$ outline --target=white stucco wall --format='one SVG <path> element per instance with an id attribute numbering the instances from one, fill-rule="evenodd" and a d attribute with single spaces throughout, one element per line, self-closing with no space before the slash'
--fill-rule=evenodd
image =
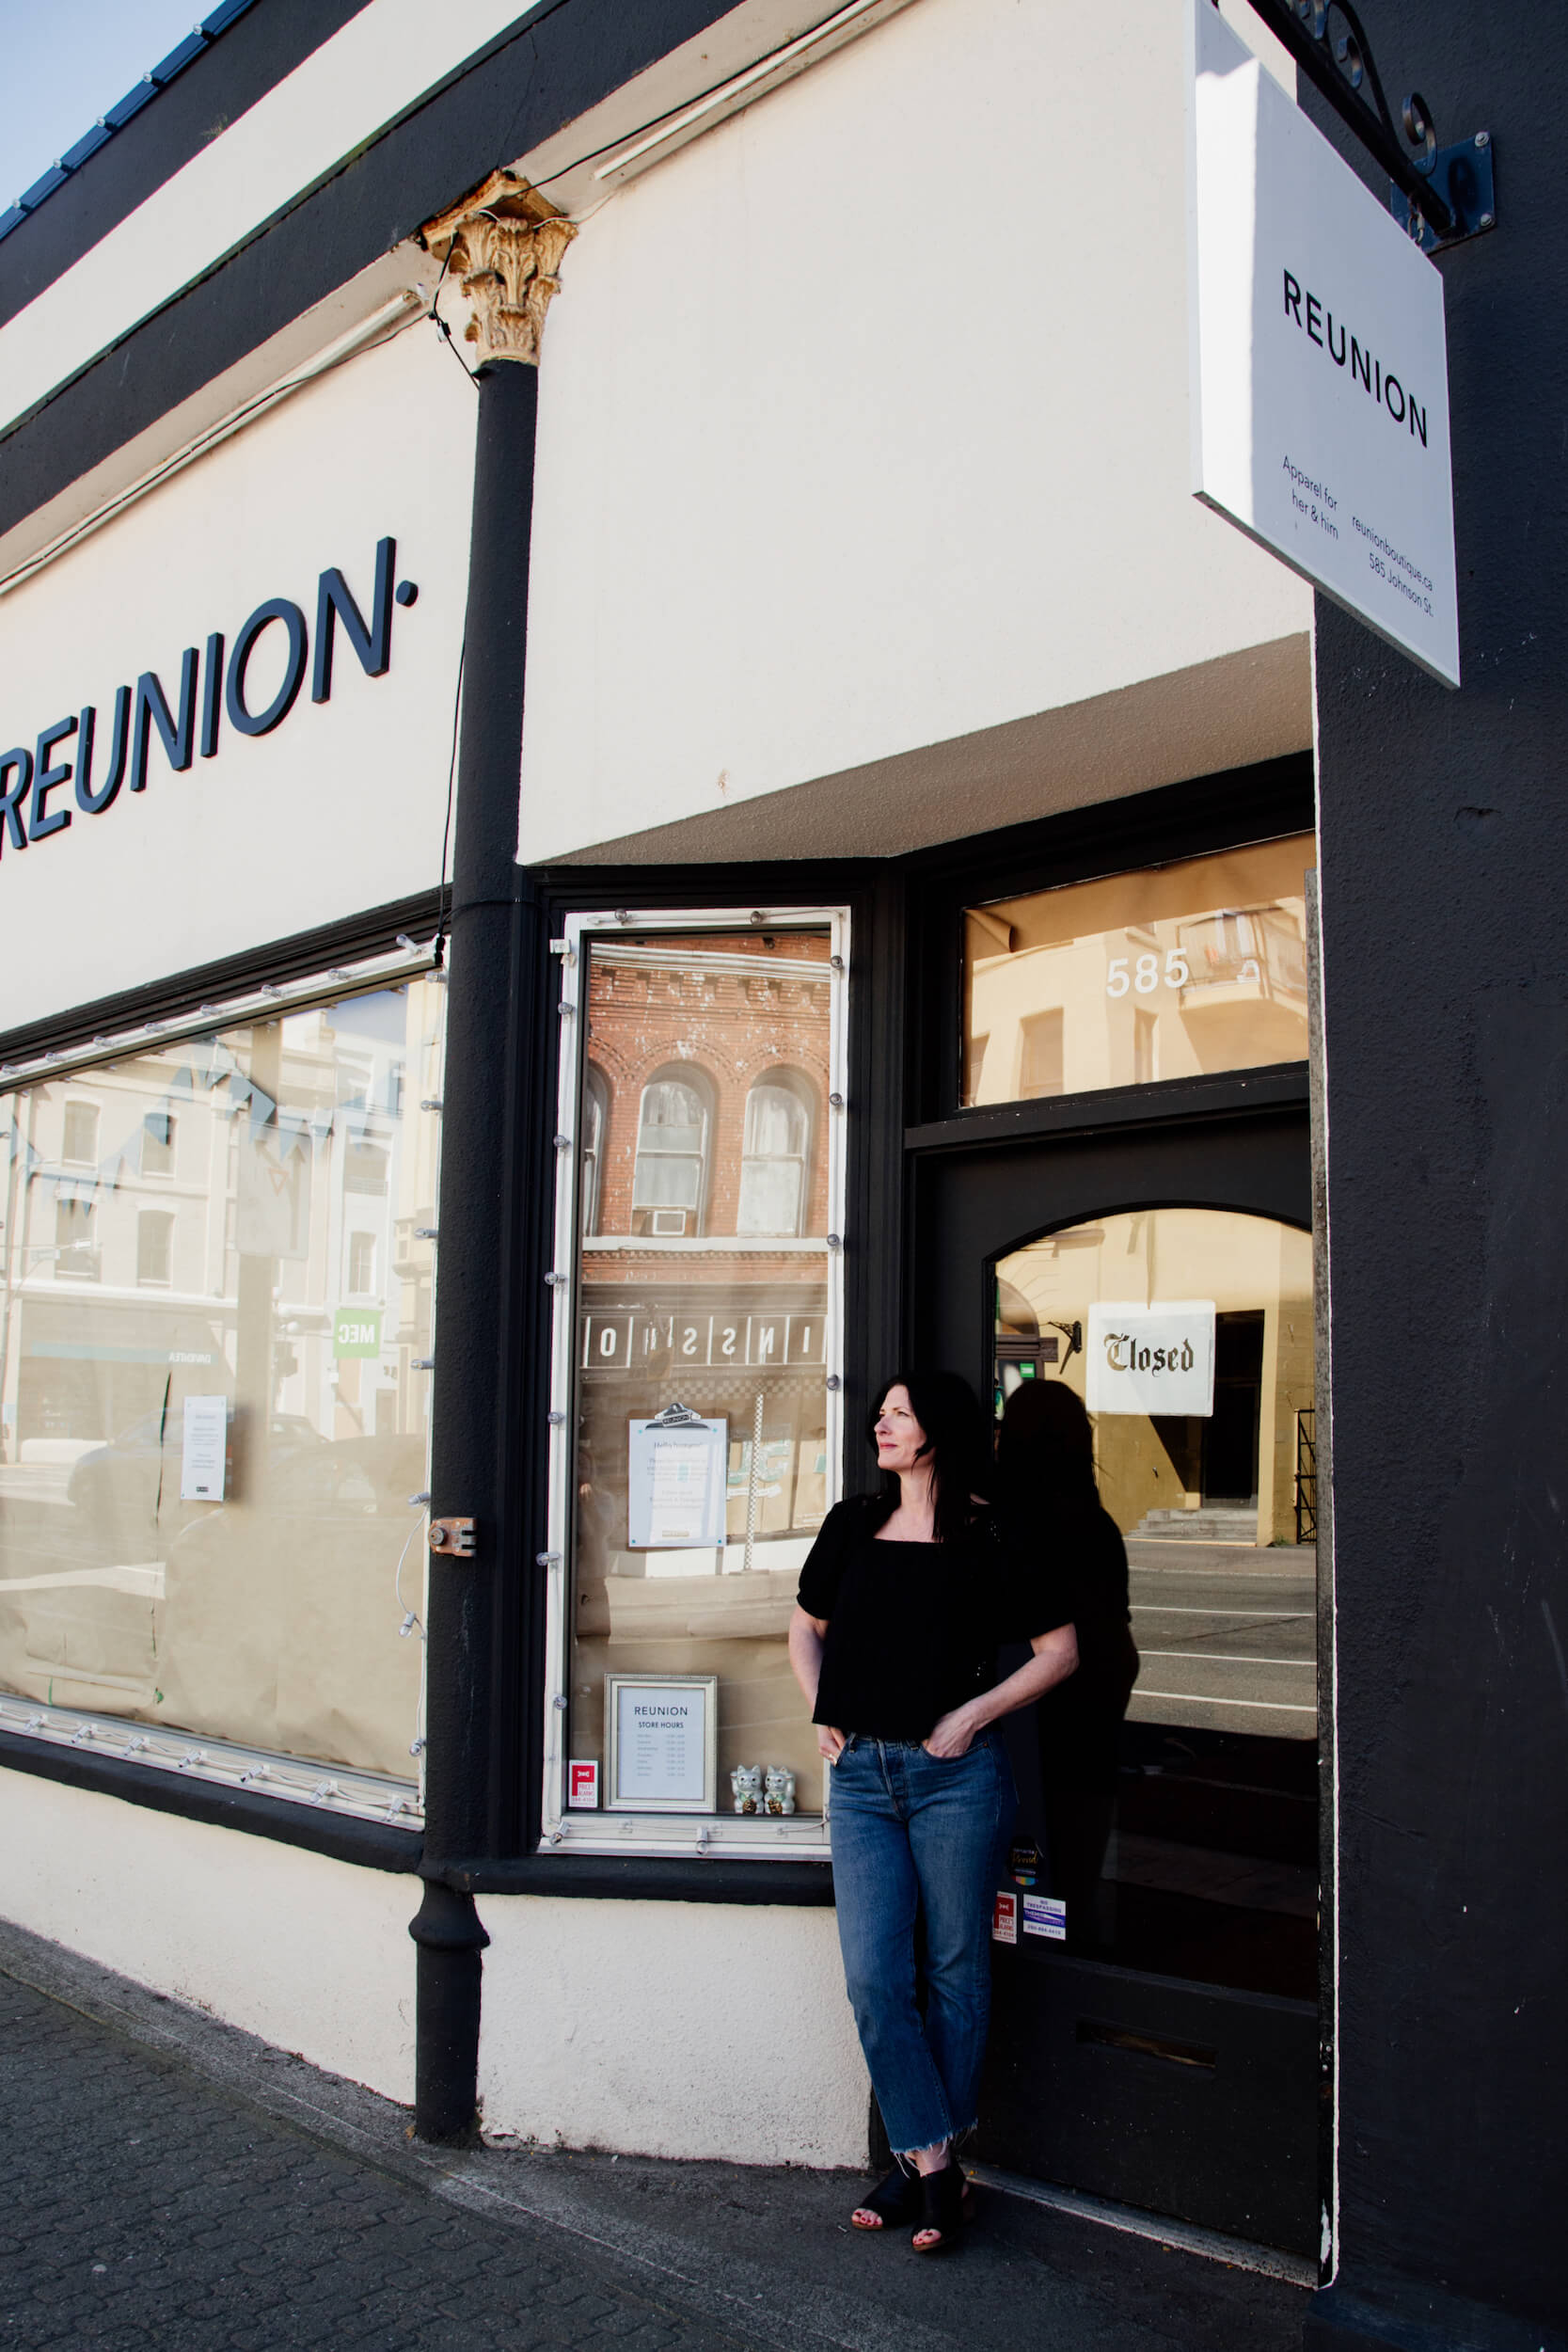
<path id="1" fill-rule="evenodd" d="M 183 650 L 222 630 L 230 647 L 247 616 L 267 598 L 287 597 L 302 609 L 313 639 L 318 574 L 336 565 L 369 619 L 377 540 L 396 538 L 398 576 L 419 584 L 415 606 L 394 609 L 390 670 L 368 678 L 339 628 L 330 700 L 312 704 L 309 674 L 292 710 L 269 735 L 245 738 L 222 719 L 217 755 L 175 774 L 154 738 L 144 792 L 128 788 L 99 817 L 77 810 L 71 783 L 51 793 L 48 811 L 71 810 L 71 827 L 24 847 L 0 841 L 0 914 L 8 946 L 5 1025 L 19 1025 L 436 885 L 439 878 L 456 675 L 466 604 L 476 393 L 423 321 L 319 379 L 201 458 L 0 599 L 0 746 L 33 746 L 41 729 L 95 705 L 94 784 L 106 774 L 117 690 L 151 669 L 175 707 Z M 284 673 L 284 632 L 274 623 L 258 644 L 247 684 L 250 709 L 263 708 Z"/>
<path id="2" fill-rule="evenodd" d="M 485 2132 L 569 2146 L 751 2163 L 860 2166 L 866 2162 L 869 2089 L 844 1989 L 833 1914 L 830 1909 L 488 1897 L 478 1905 L 492 1944 L 485 1953 L 481 2086 Z"/>
<path id="3" fill-rule="evenodd" d="M 889 758 L 956 739 L 1291 640 L 1292 661 L 1229 673 L 1214 693 L 1216 766 L 1236 755 L 1235 698 L 1262 696 L 1247 756 L 1309 743 L 1308 590 L 1189 495 L 1182 8 L 1176 0 L 1133 0 L 1087 13 L 1008 0 L 920 0 L 846 50 L 630 184 L 587 221 L 567 257 L 546 338 L 532 556 L 521 855 L 557 857 L 852 771 L 867 794 L 897 792 Z M 1035 809 L 1072 798 L 1071 778 L 1040 773 Z M 966 804 L 945 820 L 949 834 L 977 829 L 989 813 Z M 1171 776 L 1204 764 L 1186 728 Z M 909 846 L 889 805 L 889 847 Z"/>
<path id="4" fill-rule="evenodd" d="M 413 2100 L 415 1947 L 406 1931 L 420 1895 L 415 1878 L 342 1864 L 261 1837 L 238 1835 L 23 1773 L 0 1770 L 0 1915 L 161 1993 L 202 2009 L 315 2064 L 406 2104 Z"/>

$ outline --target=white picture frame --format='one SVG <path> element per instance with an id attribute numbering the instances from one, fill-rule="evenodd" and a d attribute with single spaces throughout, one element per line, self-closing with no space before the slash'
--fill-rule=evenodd
<path id="1" fill-rule="evenodd" d="M 717 1807 L 719 1677 L 712 1675 L 665 1677 L 614 1672 L 605 1675 L 606 1776 L 605 1811 L 672 1814 L 715 1814 Z"/>

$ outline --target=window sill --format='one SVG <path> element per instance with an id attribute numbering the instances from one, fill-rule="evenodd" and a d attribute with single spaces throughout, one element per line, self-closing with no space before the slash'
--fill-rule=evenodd
<path id="1" fill-rule="evenodd" d="M 352 1864 L 399 1873 L 415 1873 L 420 1867 L 423 1842 L 417 1822 L 405 1827 L 293 1802 L 172 1772 L 148 1768 L 116 1755 L 0 1727 L 0 1767 L 213 1826 L 263 1837 Z"/>
<path id="2" fill-rule="evenodd" d="M 210 1786 L 240 1792 L 264 1791 L 269 1800 L 318 1813 L 396 1826 L 404 1836 L 423 1826 L 417 1783 L 391 1780 L 380 1774 L 240 1746 L 219 1738 L 37 1701 L 10 1692 L 0 1692 L 0 1733 L 35 1743 L 40 1749 L 86 1756 L 124 1767 L 135 1779 Z"/>
<path id="3" fill-rule="evenodd" d="M 577 1815 L 546 1820 L 538 1852 L 546 1861 L 583 1854 L 626 1859 L 647 1857 L 699 1861 L 705 1865 L 722 1860 L 755 1862 L 768 1868 L 786 1862 L 825 1863 L 832 1857 L 826 1820 L 817 1814 L 774 1817 L 589 1812 L 586 1808 Z"/>
<path id="4" fill-rule="evenodd" d="M 1303 1060 L 1227 1072 L 963 1108 L 944 1118 L 905 1129 L 905 1147 L 911 1152 L 939 1151 L 1114 1126 L 1155 1125 L 1163 1120 L 1303 1106 L 1308 1099 L 1308 1064 Z"/>
<path id="5" fill-rule="evenodd" d="M 421 1874 L 461 1893 L 589 1899 L 654 1900 L 828 1908 L 833 1901 L 832 1873 L 825 1860 L 802 1860 L 794 1856 L 764 1860 L 714 1856 L 704 1860 L 641 1853 L 569 1854 L 562 1848 L 546 1854 L 422 1867 Z"/>

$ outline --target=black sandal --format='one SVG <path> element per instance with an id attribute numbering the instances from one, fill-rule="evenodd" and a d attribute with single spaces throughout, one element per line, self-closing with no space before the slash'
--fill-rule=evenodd
<path id="1" fill-rule="evenodd" d="M 872 2190 L 859 2201 L 851 2218 L 851 2226 L 868 2233 L 878 2233 L 910 2223 L 921 2209 L 919 2176 L 905 2172 L 896 2163 L 894 2169 Z M 862 2221 L 858 2217 L 863 2210 L 880 2217 L 876 2222 Z"/>
<path id="2" fill-rule="evenodd" d="M 921 2176 L 919 2183 L 923 2217 L 912 2234 L 911 2250 L 921 2254 L 935 2254 L 956 2248 L 960 2242 L 961 2224 L 967 2217 L 966 2208 L 972 2204 L 972 2192 L 959 2165 L 951 2159 L 942 2171 Z M 938 2233 L 927 2244 L 920 2244 L 921 2235 L 928 2232 Z"/>

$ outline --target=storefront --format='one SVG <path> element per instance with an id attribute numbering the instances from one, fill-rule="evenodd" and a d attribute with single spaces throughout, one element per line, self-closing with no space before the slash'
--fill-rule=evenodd
<path id="1" fill-rule="evenodd" d="M 784 1636 L 800 1565 L 830 1501 L 871 1477 L 864 1428 L 879 1378 L 906 1359 L 959 1367 L 997 1409 L 1022 1380 L 1063 1381 L 1095 1407 L 1101 1492 L 1130 1540 L 1139 1679 L 1112 1705 L 1110 1776 L 1059 1770 L 1043 1788 L 1031 1718 L 1012 1729 L 1024 1806 L 994 1950 L 997 2010 L 981 2161 L 1306 2255 L 1316 2248 L 1319 2087 L 1316 1559 L 1311 1536 L 1314 1327 L 1308 1061 L 1311 768 L 1301 758 L 1117 810 L 899 861 L 809 869 L 755 866 L 678 877 L 681 905 L 660 904 L 636 869 L 543 876 L 560 1034 L 550 1327 L 540 1335 L 555 1422 L 544 1594 L 543 1870 L 657 1854 L 713 1872 L 730 1856 L 781 1868 L 827 1852 L 824 1776 L 785 1662 Z M 1208 1352 L 1185 1412 L 1108 1393 L 1111 1326 L 1171 1308 Z M 604 1710 L 639 1701 L 718 1710 L 706 1794 L 693 1744 L 613 1737 Z M 1150 862 L 1120 867 L 1132 838 Z"/>
<path id="2" fill-rule="evenodd" d="M 10 1916 L 412 2105 L 419 2130 L 752 2163 L 863 2164 L 879 2130 L 841 1985 L 830 1876 L 831 1796 L 784 1649 L 799 1569 L 831 1504 L 873 1482 L 865 1421 L 898 1362 L 956 1368 L 992 1406 L 1054 1383 L 1088 1406 L 1101 1496 L 1127 1541 L 1137 1667 L 1068 1757 L 1008 1727 L 1023 1807 L 994 1920 L 995 2015 L 978 2161 L 1155 2233 L 1177 2221 L 1329 2281 L 1324 2343 L 1384 2341 L 1333 2303 L 1360 2244 L 1424 2277 L 1389 2118 L 1366 2120 L 1370 2007 L 1397 1941 L 1363 1863 L 1339 1908 L 1384 1754 L 1377 1675 L 1443 1647 L 1379 1497 L 1429 1491 L 1398 1319 L 1444 1295 L 1459 1246 L 1411 1281 L 1409 1171 L 1375 1210 L 1394 1034 L 1417 1070 L 1443 995 L 1417 900 L 1453 889 L 1425 834 L 1383 839 L 1355 628 L 1188 494 L 1180 8 L 1163 0 L 1075 25 L 990 0 L 871 0 L 804 30 L 769 0 L 610 33 L 587 0 L 434 29 L 394 0 L 339 8 L 308 38 L 257 0 L 182 68 L 236 119 L 204 147 L 152 103 L 0 237 L 0 371 L 12 362 L 1 559 L 0 866 L 13 965 L 0 1058 L 0 1833 Z M 1453 1075 L 1409 1111 L 1422 1190 L 1443 1177 Z M 1509 2302 L 1472 2245 L 1450 2291 Z M 1445 1686 L 1477 1724 L 1491 1686 L 1450 1665 Z M 1030 229 L 1092 184 L 1069 237 Z M 1491 783 L 1453 838 L 1491 841 Z M 1241 0 L 1225 11 L 1293 80 Z"/>

